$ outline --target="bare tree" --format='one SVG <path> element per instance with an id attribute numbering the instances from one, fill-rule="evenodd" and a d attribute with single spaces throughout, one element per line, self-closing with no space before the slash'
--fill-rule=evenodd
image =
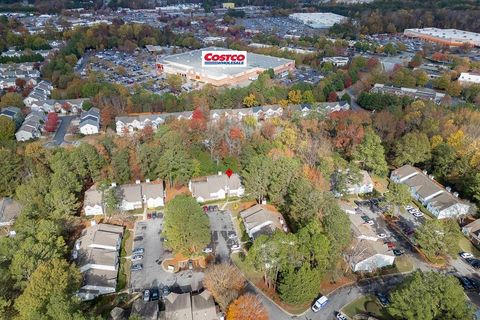
<path id="1" fill-rule="evenodd" d="M 223 264 L 213 265 L 207 269 L 203 282 L 204 286 L 209 290 L 223 311 L 225 312 L 230 302 L 237 298 L 245 286 L 245 279 L 238 269 L 233 265 L 226 263 L 221 263 Z"/>

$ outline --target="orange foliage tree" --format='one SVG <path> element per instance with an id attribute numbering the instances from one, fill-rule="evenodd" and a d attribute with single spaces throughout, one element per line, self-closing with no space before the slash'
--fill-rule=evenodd
<path id="1" fill-rule="evenodd" d="M 232 300 L 236 299 L 245 286 L 245 279 L 236 267 L 227 263 L 223 263 L 221 264 L 213 265 L 206 270 L 203 282 L 204 286 L 210 291 L 222 310 L 226 310 Z"/>
<path id="2" fill-rule="evenodd" d="M 246 294 L 241 296 L 230 304 L 227 314 L 227 320 L 268 320 L 269 318 L 268 313 L 261 303 L 260 299 L 256 296 L 252 294 Z"/>

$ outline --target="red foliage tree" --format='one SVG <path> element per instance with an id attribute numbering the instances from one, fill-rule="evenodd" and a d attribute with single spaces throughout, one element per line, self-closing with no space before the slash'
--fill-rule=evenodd
<path id="1" fill-rule="evenodd" d="M 345 88 L 349 88 L 352 84 L 353 83 L 351 77 L 347 76 L 346 78 L 345 76 L 344 82 L 344 86 Z"/>
<path id="2" fill-rule="evenodd" d="M 333 91 L 329 93 L 328 96 L 328 102 L 336 102 L 338 100 L 338 96 L 337 96 L 336 92 Z"/>
<path id="3" fill-rule="evenodd" d="M 56 130 L 58 121 L 58 115 L 54 112 L 49 112 L 47 118 L 47 120 L 45 126 L 45 130 L 48 132 L 53 132 Z"/>
<path id="4" fill-rule="evenodd" d="M 201 108 L 200 107 L 196 107 L 193 112 L 192 114 L 192 118 L 190 122 L 190 128 L 193 130 L 204 130 L 206 127 L 207 120 L 205 114 Z"/>

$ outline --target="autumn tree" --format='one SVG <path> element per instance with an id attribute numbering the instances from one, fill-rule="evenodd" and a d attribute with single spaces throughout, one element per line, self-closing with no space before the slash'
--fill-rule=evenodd
<path id="1" fill-rule="evenodd" d="M 237 267 L 227 263 L 223 263 L 211 266 L 206 270 L 203 282 L 204 286 L 210 291 L 222 310 L 226 310 L 231 301 L 237 298 L 245 286 L 245 279 Z"/>
<path id="2" fill-rule="evenodd" d="M 227 316 L 227 320 L 268 320 L 269 318 L 267 311 L 262 304 L 261 300 L 256 296 L 252 294 L 246 294 L 241 296 L 230 304 L 228 308 Z"/>
<path id="3" fill-rule="evenodd" d="M 243 101 L 243 105 L 245 105 L 247 107 L 253 107 L 257 105 L 258 105 L 258 103 L 254 94 L 252 93 L 250 93 L 250 94 L 244 97 Z"/>
<path id="4" fill-rule="evenodd" d="M 300 90 L 292 90 L 288 92 L 288 99 L 289 103 L 294 104 L 298 104 L 301 102 L 302 98 L 302 94 Z"/>
<path id="5" fill-rule="evenodd" d="M 14 137 L 15 131 L 16 129 L 15 122 L 8 118 L 3 116 L 0 116 L 0 141 L 5 141 L 12 140 Z"/>

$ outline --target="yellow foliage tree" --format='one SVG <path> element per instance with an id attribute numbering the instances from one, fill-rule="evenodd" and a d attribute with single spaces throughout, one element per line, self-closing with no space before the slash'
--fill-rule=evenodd
<path id="1" fill-rule="evenodd" d="M 247 107 L 253 107 L 258 104 L 258 103 L 254 94 L 252 93 L 243 98 L 243 104 Z"/>
<path id="2" fill-rule="evenodd" d="M 257 296 L 250 294 L 246 294 L 241 296 L 230 304 L 227 314 L 227 320 L 269 320 L 268 314 L 262 304 L 260 300 Z"/>

